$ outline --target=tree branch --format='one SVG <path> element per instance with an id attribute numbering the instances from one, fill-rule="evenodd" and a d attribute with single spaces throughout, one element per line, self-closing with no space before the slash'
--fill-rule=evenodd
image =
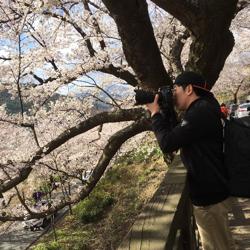
<path id="1" fill-rule="evenodd" d="M 89 195 L 103 175 L 110 161 L 121 146 L 125 141 L 134 136 L 144 131 L 150 130 L 150 123 L 146 119 L 142 119 L 138 121 L 114 134 L 108 141 L 103 151 L 103 153 L 94 169 L 94 170 L 89 180 L 79 193 L 73 199 L 65 201 L 47 210 L 40 213 L 33 213 L 27 216 L 23 215 L 19 216 L 5 215 L 7 216 L 0 216 L 0 221 L 21 221 L 25 219 L 42 218 L 48 215 L 53 214 L 66 206 L 77 203 L 85 198 Z"/>
<path id="2" fill-rule="evenodd" d="M 6 61 L 12 60 L 12 58 L 8 58 L 0 56 L 0 59 Z"/>
<path id="3" fill-rule="evenodd" d="M 139 108 L 134 109 L 122 110 L 112 112 L 106 112 L 100 113 L 82 122 L 75 126 L 70 128 L 62 133 L 56 138 L 48 143 L 36 152 L 29 162 L 26 162 L 25 167 L 21 168 L 19 174 L 1 184 L 0 187 L 0 193 L 3 193 L 7 191 L 17 185 L 23 181 L 28 177 L 32 170 L 32 166 L 39 160 L 68 141 L 76 136 L 85 132 L 99 125 L 106 123 L 120 122 L 125 121 L 138 120 L 145 116 L 147 113 L 145 109 Z"/>
<path id="4" fill-rule="evenodd" d="M 236 14 L 243 9 L 249 6 L 250 4 L 249 0 L 238 0 Z"/>
<path id="5" fill-rule="evenodd" d="M 229 30 L 230 25 L 236 11 L 237 0 L 231 0 L 226 1 L 222 0 L 212 0 L 208 2 L 205 0 L 194 1 L 180 0 L 175 1 L 173 0 L 153 0 L 153 2 L 168 12 L 181 21 L 183 25 L 187 27 L 191 33 L 192 42 L 190 49 L 189 59 L 186 66 L 186 70 L 190 70 L 199 72 L 204 75 L 210 88 L 214 85 L 219 76 L 219 74 L 223 67 L 226 59 L 231 52 L 234 45 L 234 41 L 233 36 Z"/>
<path id="6" fill-rule="evenodd" d="M 126 81 L 129 85 L 136 87 L 139 83 L 135 76 L 131 73 L 130 72 L 119 67 L 116 67 L 112 64 L 108 64 L 110 65 L 105 65 L 103 68 L 99 69 L 99 71 L 113 75 L 116 77 Z"/>
<path id="7" fill-rule="evenodd" d="M 89 6 L 88 0 L 82 0 L 83 2 L 84 8 L 88 11 L 89 11 L 90 14 L 93 18 L 93 24 L 98 35 L 99 34 L 101 36 L 101 40 L 99 41 L 101 49 L 104 50 L 106 46 L 104 39 L 103 39 L 101 30 L 97 20 L 93 15 L 93 14 Z"/>
<path id="8" fill-rule="evenodd" d="M 47 11 L 44 11 L 43 14 L 46 15 L 53 17 L 68 23 L 72 25 L 74 28 L 81 36 L 83 38 L 86 40 L 86 45 L 88 49 L 90 56 L 90 57 L 94 57 L 96 52 L 93 47 L 89 38 L 87 40 L 86 38 L 86 34 L 78 24 L 67 18 L 58 14 Z"/>
<path id="9" fill-rule="evenodd" d="M 199 34 L 196 30 L 197 24 L 199 20 L 199 14 L 201 14 L 199 11 L 199 3 L 200 1 L 177 0 L 151 0 L 151 1 L 164 10 L 176 18 L 186 27 L 195 34 Z"/>
<path id="10" fill-rule="evenodd" d="M 183 68 L 181 60 L 181 54 L 186 41 L 189 36 L 189 34 L 188 30 L 186 30 L 182 33 L 175 34 L 175 36 L 171 42 L 170 43 L 170 48 L 171 48 L 168 56 L 170 68 L 169 75 L 176 76 L 181 73 L 183 72 Z"/>
<path id="11" fill-rule="evenodd" d="M 99 6 L 95 3 L 89 0 L 88 1 L 88 3 L 95 8 L 109 15 L 109 12 L 105 9 Z"/>
<path id="12" fill-rule="evenodd" d="M 17 187 L 17 186 L 14 187 L 15 189 L 19 200 L 23 206 L 28 212 L 29 214 L 33 214 L 33 213 L 30 209 L 25 202 L 25 200 L 21 195 Z M 7 171 L 6 172 L 4 168 L 2 168 L 3 171 L 8 178 L 11 179 L 10 176 Z"/>

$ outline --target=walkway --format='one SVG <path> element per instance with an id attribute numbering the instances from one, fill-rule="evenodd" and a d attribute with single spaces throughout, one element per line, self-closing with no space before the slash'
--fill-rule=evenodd
<path id="1" fill-rule="evenodd" d="M 0 250 L 24 250 L 29 248 L 29 246 L 44 234 L 48 232 L 51 228 L 50 226 L 49 226 L 43 230 L 36 231 L 24 230 L 21 222 L 13 222 L 15 223 L 11 223 L 10 227 L 5 231 L 1 231 L 0 234 Z M 68 207 L 64 208 L 58 212 L 58 214 L 55 218 L 55 223 L 56 223 L 64 217 L 64 216 L 68 211 Z"/>
<path id="2" fill-rule="evenodd" d="M 239 248 L 239 250 L 250 250 L 250 199 L 247 199 L 239 198 L 234 200 L 233 209 L 232 214 L 230 214 L 230 223 L 234 238 L 236 243 Z"/>
<path id="3" fill-rule="evenodd" d="M 16 222 L 12 224 L 10 231 L 4 232 L 5 233 L 0 233 L 0 250 L 22 250 L 27 249 L 27 248 L 30 244 L 32 242 L 40 236 L 43 232 L 44 231 L 37 231 L 33 232 L 29 231 L 23 229 L 21 224 L 20 222 Z"/>

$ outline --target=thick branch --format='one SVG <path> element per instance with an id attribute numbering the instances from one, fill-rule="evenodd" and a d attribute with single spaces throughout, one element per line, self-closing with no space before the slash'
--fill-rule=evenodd
<path id="1" fill-rule="evenodd" d="M 6 61 L 13 60 L 10 58 L 0 56 L 0 59 Z"/>
<path id="2" fill-rule="evenodd" d="M 87 70 L 82 67 L 83 69 L 82 73 L 79 74 L 79 71 L 78 74 L 76 76 L 70 77 L 65 81 L 64 80 L 63 84 L 67 84 L 70 83 L 75 80 L 81 75 L 85 74 L 93 70 L 94 71 L 99 71 L 101 72 L 110 74 L 125 81 L 125 82 L 134 87 L 138 85 L 139 83 L 134 75 L 128 71 L 120 67 L 115 67 L 114 65 L 110 64 L 108 65 L 104 65 L 104 66 L 97 69 L 91 69 Z M 33 87 L 36 87 L 41 85 L 46 84 L 52 81 L 59 79 L 61 77 L 50 77 L 46 79 L 42 79 L 42 78 L 36 75 L 32 72 L 29 73 L 40 83 L 36 85 L 33 85 Z"/>
<path id="3" fill-rule="evenodd" d="M 149 88 L 156 89 L 161 86 L 166 85 L 171 85 L 172 82 L 165 69 L 162 61 L 157 43 L 153 31 L 148 12 L 146 0 L 137 1 L 133 0 L 102 0 L 110 12 L 117 25 L 119 34 L 121 38 L 124 52 L 127 60 L 135 72 L 142 85 Z"/>
<path id="4" fill-rule="evenodd" d="M 115 76 L 116 77 L 126 81 L 128 84 L 134 86 L 134 87 L 138 85 L 140 83 L 137 80 L 135 76 L 128 71 L 118 67 L 116 67 L 111 64 L 107 65 L 109 66 L 105 66 L 98 71 L 100 71 L 104 73 L 107 73 Z"/>
<path id="5" fill-rule="evenodd" d="M 158 6 L 176 18 L 186 27 L 195 34 L 199 34 L 198 33 L 196 29 L 199 21 L 199 1 L 176 0 L 150 0 L 153 2 Z"/>
<path id="6" fill-rule="evenodd" d="M 50 77 L 46 79 L 44 79 L 38 76 L 32 72 L 29 73 L 40 83 L 37 85 L 32 86 L 34 87 L 45 84 L 52 81 L 56 80 L 58 78 L 52 77 Z"/>
<path id="7" fill-rule="evenodd" d="M 234 40 L 229 28 L 236 11 L 237 0 L 210 0 L 208 4 L 207 0 L 192 1 L 176 0 L 178 1 L 168 0 L 154 0 L 152 1 L 181 21 L 183 25 L 187 27 L 191 32 L 193 41 L 190 50 L 189 60 L 186 66 L 187 70 L 197 71 L 203 74 L 211 88 L 215 83 L 219 76 L 220 71 L 222 70 L 226 59 L 232 50 L 234 44 Z"/>
<path id="8" fill-rule="evenodd" d="M 68 141 L 76 136 L 85 132 L 97 126 L 105 123 L 109 123 L 127 121 L 136 120 L 140 119 L 145 116 L 146 112 L 144 109 L 137 108 L 137 109 L 120 110 L 115 112 L 104 112 L 96 115 L 61 133 L 58 137 L 47 144 L 42 148 L 37 151 L 30 161 L 26 163 L 26 166 L 21 169 L 18 175 L 7 181 L 3 183 L 0 187 L 0 193 L 3 193 L 7 191 L 17 185 L 23 181 L 28 177 L 32 170 L 32 166 L 39 160 Z"/>
<path id="9" fill-rule="evenodd" d="M 183 69 L 181 59 L 181 54 L 187 38 L 189 37 L 189 33 L 188 30 L 185 30 L 185 32 L 176 34 L 176 35 L 170 45 L 171 48 L 170 51 L 168 58 L 169 58 L 170 70 L 169 74 L 172 75 L 177 75 L 183 72 Z"/>
<path id="10" fill-rule="evenodd" d="M 89 6 L 88 0 L 83 0 L 83 4 L 85 9 L 88 11 L 89 11 L 90 14 L 93 18 L 93 24 L 96 30 L 97 34 L 99 34 L 101 36 L 101 40 L 99 41 L 101 49 L 104 50 L 106 46 L 104 39 L 103 39 L 101 30 L 98 22 L 96 18 L 94 17 L 92 12 Z"/>
<path id="11" fill-rule="evenodd" d="M 109 12 L 105 9 L 99 6 L 95 3 L 89 0 L 88 1 L 88 3 L 95 8 L 107 14 L 109 14 Z"/>
<path id="12" fill-rule="evenodd" d="M 103 151 L 103 153 L 98 162 L 93 172 L 91 177 L 86 186 L 84 186 L 80 193 L 76 195 L 73 199 L 63 202 L 53 207 L 46 211 L 39 213 L 33 213 L 27 216 L 26 215 L 26 219 L 41 218 L 51 214 L 53 214 L 68 205 L 76 203 L 85 198 L 89 195 L 103 175 L 110 161 L 119 149 L 123 143 L 132 137 L 144 131 L 150 130 L 150 123 L 146 120 L 142 119 L 123 129 L 114 134 L 109 140 Z M 25 214 L 20 216 L 0 216 L 0 221 L 21 221 L 25 219 Z"/>

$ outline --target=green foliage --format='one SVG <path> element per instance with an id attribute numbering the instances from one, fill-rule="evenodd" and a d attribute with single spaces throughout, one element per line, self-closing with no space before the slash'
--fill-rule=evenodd
<path id="1" fill-rule="evenodd" d="M 115 171 L 112 169 L 113 170 L 109 170 L 106 174 L 105 179 L 105 181 L 102 181 L 104 182 L 102 183 L 107 185 L 108 182 L 112 184 L 116 183 L 122 179 L 122 175 L 121 171 Z"/>
<path id="2" fill-rule="evenodd" d="M 151 145 L 147 144 L 138 149 L 129 152 L 118 159 L 114 165 L 108 169 L 104 176 L 99 182 L 88 198 L 85 199 L 73 207 L 73 215 L 67 217 L 64 221 L 64 225 L 56 230 L 57 236 L 62 250 L 77 250 L 79 249 L 86 250 L 93 246 L 93 250 L 97 245 L 104 247 L 99 249 L 109 249 L 109 245 L 104 242 L 111 242 L 116 246 L 124 236 L 124 230 L 128 230 L 134 219 L 138 214 L 144 202 L 145 196 L 147 197 L 151 188 L 150 183 L 155 181 L 158 177 L 160 172 L 165 171 L 161 166 L 161 158 L 162 154 L 159 148 L 155 143 L 151 143 Z M 44 242 L 52 241 L 53 237 L 52 232 Z M 142 194 L 145 187 L 147 191 L 145 194 Z"/>
<path id="3" fill-rule="evenodd" d="M 143 163 L 147 163 L 151 161 L 153 157 L 158 158 L 162 155 L 161 150 L 155 145 L 148 145 L 144 146 L 139 149 L 131 151 L 124 155 L 119 158 L 116 162 L 116 167 L 108 171 L 105 176 L 100 182 L 90 196 L 76 206 L 74 210 L 78 218 L 81 222 L 86 223 L 95 222 L 101 219 L 103 214 L 107 208 L 111 206 L 114 202 L 114 196 L 110 194 L 114 186 L 130 180 L 132 185 L 126 193 L 127 199 L 132 201 L 131 205 L 130 210 L 136 210 L 138 205 L 136 201 L 136 198 L 138 195 L 133 185 L 137 186 L 146 181 L 147 177 L 151 172 L 155 170 L 154 168 L 146 169 L 141 174 L 137 176 L 137 180 L 132 181 L 133 177 L 128 170 L 126 166 L 132 163 L 135 164 Z"/>
<path id="4" fill-rule="evenodd" d="M 53 180 L 56 182 L 60 182 L 61 181 L 61 177 L 58 173 L 57 175 L 53 175 Z"/>
<path id="5" fill-rule="evenodd" d="M 58 242 L 54 241 L 55 242 L 50 243 L 47 247 L 48 250 L 60 250 L 61 248 L 60 244 Z"/>
<path id="6" fill-rule="evenodd" d="M 117 168 L 110 169 L 106 172 L 105 176 L 106 177 L 102 179 L 100 185 L 102 185 L 102 188 L 105 188 L 105 190 L 111 190 L 113 185 L 114 185 L 121 182 L 125 179 L 127 182 L 127 178 L 131 177 L 129 175 L 128 169 L 124 167 L 115 167 Z"/>
<path id="7" fill-rule="evenodd" d="M 114 199 L 111 195 L 110 193 L 96 189 L 89 197 L 82 201 L 76 206 L 74 210 L 77 216 L 80 220 L 80 221 L 84 223 L 88 223 L 97 221 L 102 218 L 104 211 L 114 203 Z"/>
<path id="8" fill-rule="evenodd" d="M 83 241 L 81 240 L 77 241 L 79 242 L 75 242 L 73 246 L 71 246 L 70 250 L 85 250 L 89 249 L 87 244 Z"/>
<path id="9" fill-rule="evenodd" d="M 44 243 L 39 243 L 39 244 L 32 248 L 32 250 L 47 250 L 46 244 Z"/>
<path id="10" fill-rule="evenodd" d="M 51 190 L 51 186 L 49 182 L 47 181 L 43 181 L 45 182 L 42 182 L 40 186 L 40 190 L 44 193 L 49 193 Z"/>
<path id="11" fill-rule="evenodd" d="M 157 158 L 162 156 L 162 153 L 160 149 L 157 145 L 153 144 L 155 145 L 146 145 L 128 152 L 119 158 L 115 163 L 118 164 L 128 165 L 133 164 L 148 163 L 153 159 L 151 158 L 156 157 Z"/>
<path id="12" fill-rule="evenodd" d="M 58 242 L 54 241 L 50 243 L 49 244 L 41 243 L 34 247 L 32 250 L 60 250 L 61 248 L 60 244 Z"/>

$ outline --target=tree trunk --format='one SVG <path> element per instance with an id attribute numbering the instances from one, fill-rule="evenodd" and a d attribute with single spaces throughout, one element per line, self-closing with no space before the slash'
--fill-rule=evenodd
<path id="1" fill-rule="evenodd" d="M 193 41 L 190 48 L 189 59 L 186 65 L 186 70 L 196 71 L 200 73 L 204 76 L 207 81 L 208 85 L 212 88 L 218 78 L 220 73 L 224 66 L 225 61 L 228 56 L 232 50 L 234 44 L 234 40 L 233 36 L 229 30 L 224 32 L 224 34 L 218 33 L 208 34 L 201 38 L 197 38 L 193 37 Z"/>
<path id="2" fill-rule="evenodd" d="M 122 41 L 124 53 L 128 62 L 135 72 L 141 84 L 146 88 L 158 89 L 161 86 L 172 84 L 172 80 L 167 73 L 163 64 L 160 53 L 153 31 L 152 25 L 148 13 L 147 4 L 145 0 L 103 0 L 104 3 L 109 10 L 117 25 L 118 31 Z"/>

